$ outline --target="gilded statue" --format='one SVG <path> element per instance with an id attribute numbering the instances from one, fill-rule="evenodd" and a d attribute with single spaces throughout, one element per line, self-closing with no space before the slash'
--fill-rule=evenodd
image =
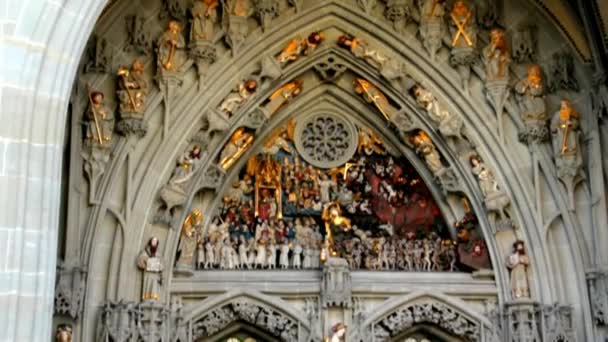
<path id="1" fill-rule="evenodd" d="M 105 106 L 104 101 L 105 95 L 99 91 L 89 91 L 88 95 L 89 101 L 89 107 L 86 116 L 86 142 L 92 146 L 100 148 L 108 148 L 113 135 L 114 127 L 114 118 L 109 108 Z"/>
<path id="2" fill-rule="evenodd" d="M 178 250 L 179 252 L 179 257 L 176 262 L 176 268 L 181 270 L 188 271 L 194 268 L 195 259 L 201 226 L 203 218 L 202 212 L 198 209 L 194 209 L 186 218 L 182 226 Z"/>
<path id="3" fill-rule="evenodd" d="M 559 177 L 563 180 L 572 179 L 578 175 L 583 164 L 582 153 L 582 148 L 580 138 L 581 134 L 580 119 L 580 115 L 573 107 L 570 100 L 562 99 L 560 110 L 555 114 L 551 124 L 551 131 L 553 135 L 553 150 Z"/>
<path id="4" fill-rule="evenodd" d="M 381 113 L 387 121 L 391 121 L 392 114 L 392 110 L 387 98 L 381 91 L 368 81 L 363 79 L 358 79 L 354 80 L 355 92 L 358 94 L 362 95 L 367 102 L 373 104 Z"/>
<path id="5" fill-rule="evenodd" d="M 364 40 L 354 37 L 347 35 L 343 35 L 338 38 L 338 46 L 339 46 L 348 50 L 356 57 L 364 60 L 373 67 L 380 70 L 387 61 L 387 57 L 383 55 L 378 51 L 374 49 Z"/>
<path id="6" fill-rule="evenodd" d="M 142 300 L 147 301 L 160 301 L 161 295 L 162 273 L 164 269 L 163 259 L 159 252 L 159 239 L 153 236 L 148 242 L 144 250 L 139 255 L 137 261 L 137 265 L 143 272 Z"/>
<path id="7" fill-rule="evenodd" d="M 218 0 L 195 0 L 191 9 L 192 17 L 192 24 L 190 34 L 190 42 L 207 41 L 212 41 L 215 36 L 215 28 L 219 21 L 219 16 L 218 12 L 220 4 Z"/>
<path id="8" fill-rule="evenodd" d="M 449 16 L 449 26 L 452 39 L 451 44 L 452 48 L 450 52 L 450 65 L 456 67 L 463 83 L 463 87 L 468 91 L 470 78 L 471 66 L 476 60 L 477 32 L 475 17 L 473 12 L 464 0 L 455 1 Z"/>
<path id="9" fill-rule="evenodd" d="M 224 99 L 220 105 L 219 109 L 223 112 L 227 113 L 229 117 L 233 114 L 255 93 L 257 89 L 258 85 L 257 81 L 252 79 L 242 82 L 240 82 L 234 90 Z"/>
<path id="10" fill-rule="evenodd" d="M 525 250 L 524 241 L 518 240 L 513 245 L 513 253 L 507 257 L 506 264 L 507 268 L 510 270 L 510 283 L 512 298 L 514 299 L 529 298 L 530 296 L 529 285 L 527 271 L 530 262 Z"/>
<path id="11" fill-rule="evenodd" d="M 464 47 L 469 48 L 475 48 L 477 41 L 475 23 L 475 18 L 472 11 L 469 8 L 466 2 L 462 0 L 459 0 L 454 3 L 452 11 L 450 13 L 452 37 L 452 41 L 451 44 L 453 48 L 460 48 Z"/>
<path id="12" fill-rule="evenodd" d="M 415 98 L 418 105 L 426 110 L 427 113 L 431 120 L 438 124 L 439 132 L 444 136 L 457 138 L 461 137 L 461 133 L 464 122 L 460 117 L 451 113 L 442 107 L 434 96 L 433 93 L 425 89 L 421 85 L 416 85 L 412 88 L 411 93 Z"/>
<path id="13" fill-rule="evenodd" d="M 359 138 L 357 150 L 359 154 L 365 154 L 369 156 L 375 153 L 381 155 L 387 154 L 384 149 L 382 140 L 378 137 L 374 131 L 367 127 L 363 127 L 359 129 Z M 346 169 L 345 174 L 345 178 L 348 170 Z M 346 164 L 351 164 L 350 162 Z"/>
<path id="14" fill-rule="evenodd" d="M 341 249 L 341 243 L 336 244 L 334 240 L 336 237 L 336 233 L 342 233 L 350 231 L 352 227 L 350 219 L 343 216 L 339 202 L 329 202 L 324 205 L 321 218 L 325 223 L 326 239 L 325 244 L 330 256 L 340 256 L 340 251 L 335 249 L 337 247 Z M 335 231 L 332 227 L 338 228 Z M 337 242 L 341 242 L 339 238 Z"/>
<path id="15" fill-rule="evenodd" d="M 433 174 L 437 176 L 437 175 L 441 174 L 445 167 L 442 163 L 440 156 L 433 143 L 429 136 L 423 131 L 419 131 L 416 135 L 413 136 L 412 141 L 416 148 L 416 152 L 422 155 L 425 159 L 427 165 Z"/>
<path id="16" fill-rule="evenodd" d="M 301 55 L 307 56 L 313 53 L 319 44 L 325 39 L 325 35 L 321 32 L 314 31 L 306 38 L 298 37 L 289 41 L 287 45 L 283 49 L 280 54 L 276 57 L 278 62 L 282 65 L 284 65 L 299 58 Z"/>
<path id="17" fill-rule="evenodd" d="M 135 59 L 132 64 L 131 69 L 125 67 L 121 67 L 118 72 L 119 80 L 117 93 L 120 103 L 119 108 L 121 114 L 132 113 L 142 114 L 145 110 L 145 104 L 148 88 L 148 83 L 145 79 L 144 74 L 144 63 L 139 59 Z"/>
<path id="18" fill-rule="evenodd" d="M 220 165 L 224 170 L 228 170 L 249 148 L 253 142 L 254 138 L 254 134 L 247 131 L 243 126 L 235 131 L 228 142 L 225 146 L 220 155 Z"/>
<path id="19" fill-rule="evenodd" d="M 442 38 L 444 30 L 445 0 L 423 0 L 419 2 L 420 12 L 420 24 L 419 31 L 425 47 L 431 56 L 434 61 L 437 51 L 442 47 Z"/>
<path id="20" fill-rule="evenodd" d="M 509 68 L 511 61 L 510 54 L 504 31 L 504 30 L 496 28 L 490 32 L 490 43 L 483 50 L 484 61 L 486 68 L 486 82 L 509 79 Z"/>
<path id="21" fill-rule="evenodd" d="M 158 69 L 162 72 L 176 72 L 181 66 L 183 62 L 178 58 L 180 50 L 184 49 L 186 45 L 183 37 L 181 33 L 182 29 L 181 24 L 177 21 L 171 20 L 168 25 L 167 29 L 157 41 L 158 50 L 157 51 L 158 54 L 157 59 Z"/>
<path id="22" fill-rule="evenodd" d="M 71 325 L 67 324 L 61 324 L 57 326 L 55 337 L 55 341 L 58 342 L 72 342 L 72 338 L 73 330 Z"/>
<path id="23" fill-rule="evenodd" d="M 541 143 L 547 141 L 549 137 L 549 131 L 547 126 L 548 116 L 545 99 L 545 86 L 542 74 L 542 68 L 538 65 L 530 65 L 528 69 L 526 78 L 518 82 L 515 87 L 515 91 L 520 94 L 519 101 L 522 119 L 526 127 L 525 133 L 520 134 L 520 139 L 529 143 L 534 142 Z"/>
<path id="24" fill-rule="evenodd" d="M 297 79 L 282 86 L 273 93 L 269 98 L 269 103 L 265 107 L 266 112 L 270 115 L 272 115 L 278 111 L 282 106 L 301 93 L 303 89 L 303 81 Z"/>

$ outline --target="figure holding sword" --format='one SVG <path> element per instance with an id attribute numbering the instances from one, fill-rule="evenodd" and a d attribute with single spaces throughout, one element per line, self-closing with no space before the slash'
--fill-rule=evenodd
<path id="1" fill-rule="evenodd" d="M 363 79 L 357 79 L 354 81 L 355 89 L 355 93 L 362 95 L 367 102 L 373 103 L 376 108 L 380 111 L 387 121 L 391 121 L 392 114 L 390 110 L 390 105 L 387 98 L 382 92 L 369 82 Z"/>

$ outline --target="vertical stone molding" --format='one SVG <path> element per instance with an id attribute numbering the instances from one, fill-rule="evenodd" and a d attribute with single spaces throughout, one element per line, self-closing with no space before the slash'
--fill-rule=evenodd
<path id="1" fill-rule="evenodd" d="M 107 0 L 30 1 L 9 0 L 2 3 L 0 43 L 3 56 L 0 87 L 0 119 L 3 123 L 0 128 L 0 304 L 0 341 L 48 341 L 53 334 L 52 320 L 55 280 L 55 271 L 60 201 L 62 155 L 68 99 L 78 63 L 96 20 Z"/>

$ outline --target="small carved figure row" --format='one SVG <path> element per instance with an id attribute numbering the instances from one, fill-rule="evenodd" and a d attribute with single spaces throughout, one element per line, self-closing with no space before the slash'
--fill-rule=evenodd
<path id="1" fill-rule="evenodd" d="M 262 241 L 256 243 L 252 238 L 248 242 L 243 237 L 237 242 L 227 239 L 223 241 L 218 240 L 214 243 L 208 238 L 205 244 L 199 243 L 197 251 L 197 268 L 207 270 L 216 268 L 225 270 L 238 269 L 316 269 L 320 268 L 320 248 L 313 246 L 302 246 L 299 242 L 291 243 L 285 238 L 282 243 L 278 244 L 271 242 L 265 243 Z"/>

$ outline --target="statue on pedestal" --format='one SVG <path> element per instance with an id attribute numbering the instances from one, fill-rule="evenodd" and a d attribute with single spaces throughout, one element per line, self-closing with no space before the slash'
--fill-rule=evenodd
<path id="1" fill-rule="evenodd" d="M 101 92 L 88 90 L 89 106 L 85 115 L 85 129 L 84 146 L 81 155 L 85 161 L 84 168 L 90 184 L 89 191 L 89 200 L 92 201 L 100 177 L 104 174 L 106 165 L 110 158 L 111 144 L 115 123 L 112 111 L 104 105 L 104 94 Z"/>
<path id="2" fill-rule="evenodd" d="M 190 34 L 190 41 L 192 42 L 207 41 L 205 42 L 213 41 L 215 37 L 216 26 L 219 22 L 219 17 L 218 10 L 220 6 L 219 0 L 194 0 L 191 10 L 192 16 L 192 24 Z"/>
<path id="3" fill-rule="evenodd" d="M 470 66 L 474 63 L 477 56 L 476 50 L 477 40 L 477 30 L 474 13 L 464 0 L 457 0 L 454 3 L 450 16 L 450 30 L 452 37 L 450 63 L 457 68 L 462 79 L 464 87 L 468 92 L 470 75 Z"/>
<path id="4" fill-rule="evenodd" d="M 164 267 L 164 262 L 158 252 L 159 244 L 159 239 L 155 237 L 152 237 L 147 244 L 145 248 L 138 257 L 137 261 L 137 265 L 143 272 L 142 300 L 147 301 L 159 301 L 161 297 L 162 275 Z"/>
<path id="5" fill-rule="evenodd" d="M 425 0 L 419 1 L 420 13 L 420 23 L 419 30 L 424 46 L 430 54 L 432 60 L 435 59 L 436 54 L 442 45 L 442 36 L 444 32 L 445 0 Z"/>
<path id="6" fill-rule="evenodd" d="M 511 61 L 510 54 L 504 31 L 501 29 L 493 29 L 490 33 L 490 43 L 484 48 L 483 53 L 486 75 L 485 85 L 486 87 L 486 96 L 493 107 L 497 116 L 499 137 L 504 137 L 502 118 L 505 104 L 510 94 L 509 87 L 510 76 L 509 72 L 509 68 Z"/>
<path id="7" fill-rule="evenodd" d="M 190 53 L 197 67 L 199 78 L 199 87 L 200 89 L 202 77 L 204 77 L 209 66 L 217 60 L 217 50 L 214 44 L 217 33 L 217 28 L 219 21 L 219 16 L 218 12 L 220 5 L 218 0 L 195 0 L 191 8 L 192 20 L 190 34 L 190 40 L 189 45 Z"/>
<path id="8" fill-rule="evenodd" d="M 525 125 L 525 130 L 519 134 L 520 141 L 530 144 L 535 143 L 542 143 L 548 141 L 550 136 L 547 123 L 548 117 L 545 100 L 545 86 L 542 75 L 542 68 L 538 65 L 532 65 L 528 67 L 527 77 L 516 84 L 515 90 L 520 96 L 519 101 L 522 119 Z"/>
<path id="9" fill-rule="evenodd" d="M 181 33 L 182 32 L 182 28 L 179 22 L 174 20 L 171 20 L 168 25 L 167 29 L 157 41 L 157 63 L 160 76 L 163 76 L 177 73 L 184 62 L 183 58 L 180 54 L 180 50 L 183 50 L 186 46 L 185 41 Z"/>
<path id="10" fill-rule="evenodd" d="M 178 249 L 179 253 L 179 257 L 176 262 L 176 272 L 191 275 L 194 268 L 195 258 L 195 254 L 197 250 L 197 244 L 201 228 L 203 217 L 202 213 L 199 209 L 195 209 L 187 216 L 182 226 L 180 240 Z"/>
<path id="11" fill-rule="evenodd" d="M 551 123 L 551 130 L 553 137 L 553 151 L 558 177 L 566 187 L 569 199 L 569 206 L 572 211 L 575 206 L 574 192 L 576 185 L 585 177 L 583 172 L 583 148 L 581 138 L 582 134 L 581 129 L 580 115 L 573 107 L 569 100 L 562 99 L 559 112 L 555 113 Z"/>
<path id="12" fill-rule="evenodd" d="M 144 74 L 144 65 L 141 60 L 135 59 L 132 64 L 131 70 L 126 67 L 121 67 L 118 72 L 119 79 L 117 92 L 120 103 L 119 108 L 120 116 L 120 120 L 117 126 L 117 130 L 122 134 L 126 136 L 130 134 L 134 134 L 140 137 L 144 136 L 147 130 L 147 126 L 144 121 L 145 103 L 148 90 L 148 83 L 145 79 Z"/>
<path id="13" fill-rule="evenodd" d="M 524 242 L 518 239 L 513 245 L 513 253 L 508 256 L 506 263 L 507 268 L 510 270 L 510 285 L 513 299 L 530 298 L 529 285 L 527 271 L 530 261 L 525 251 Z"/>

